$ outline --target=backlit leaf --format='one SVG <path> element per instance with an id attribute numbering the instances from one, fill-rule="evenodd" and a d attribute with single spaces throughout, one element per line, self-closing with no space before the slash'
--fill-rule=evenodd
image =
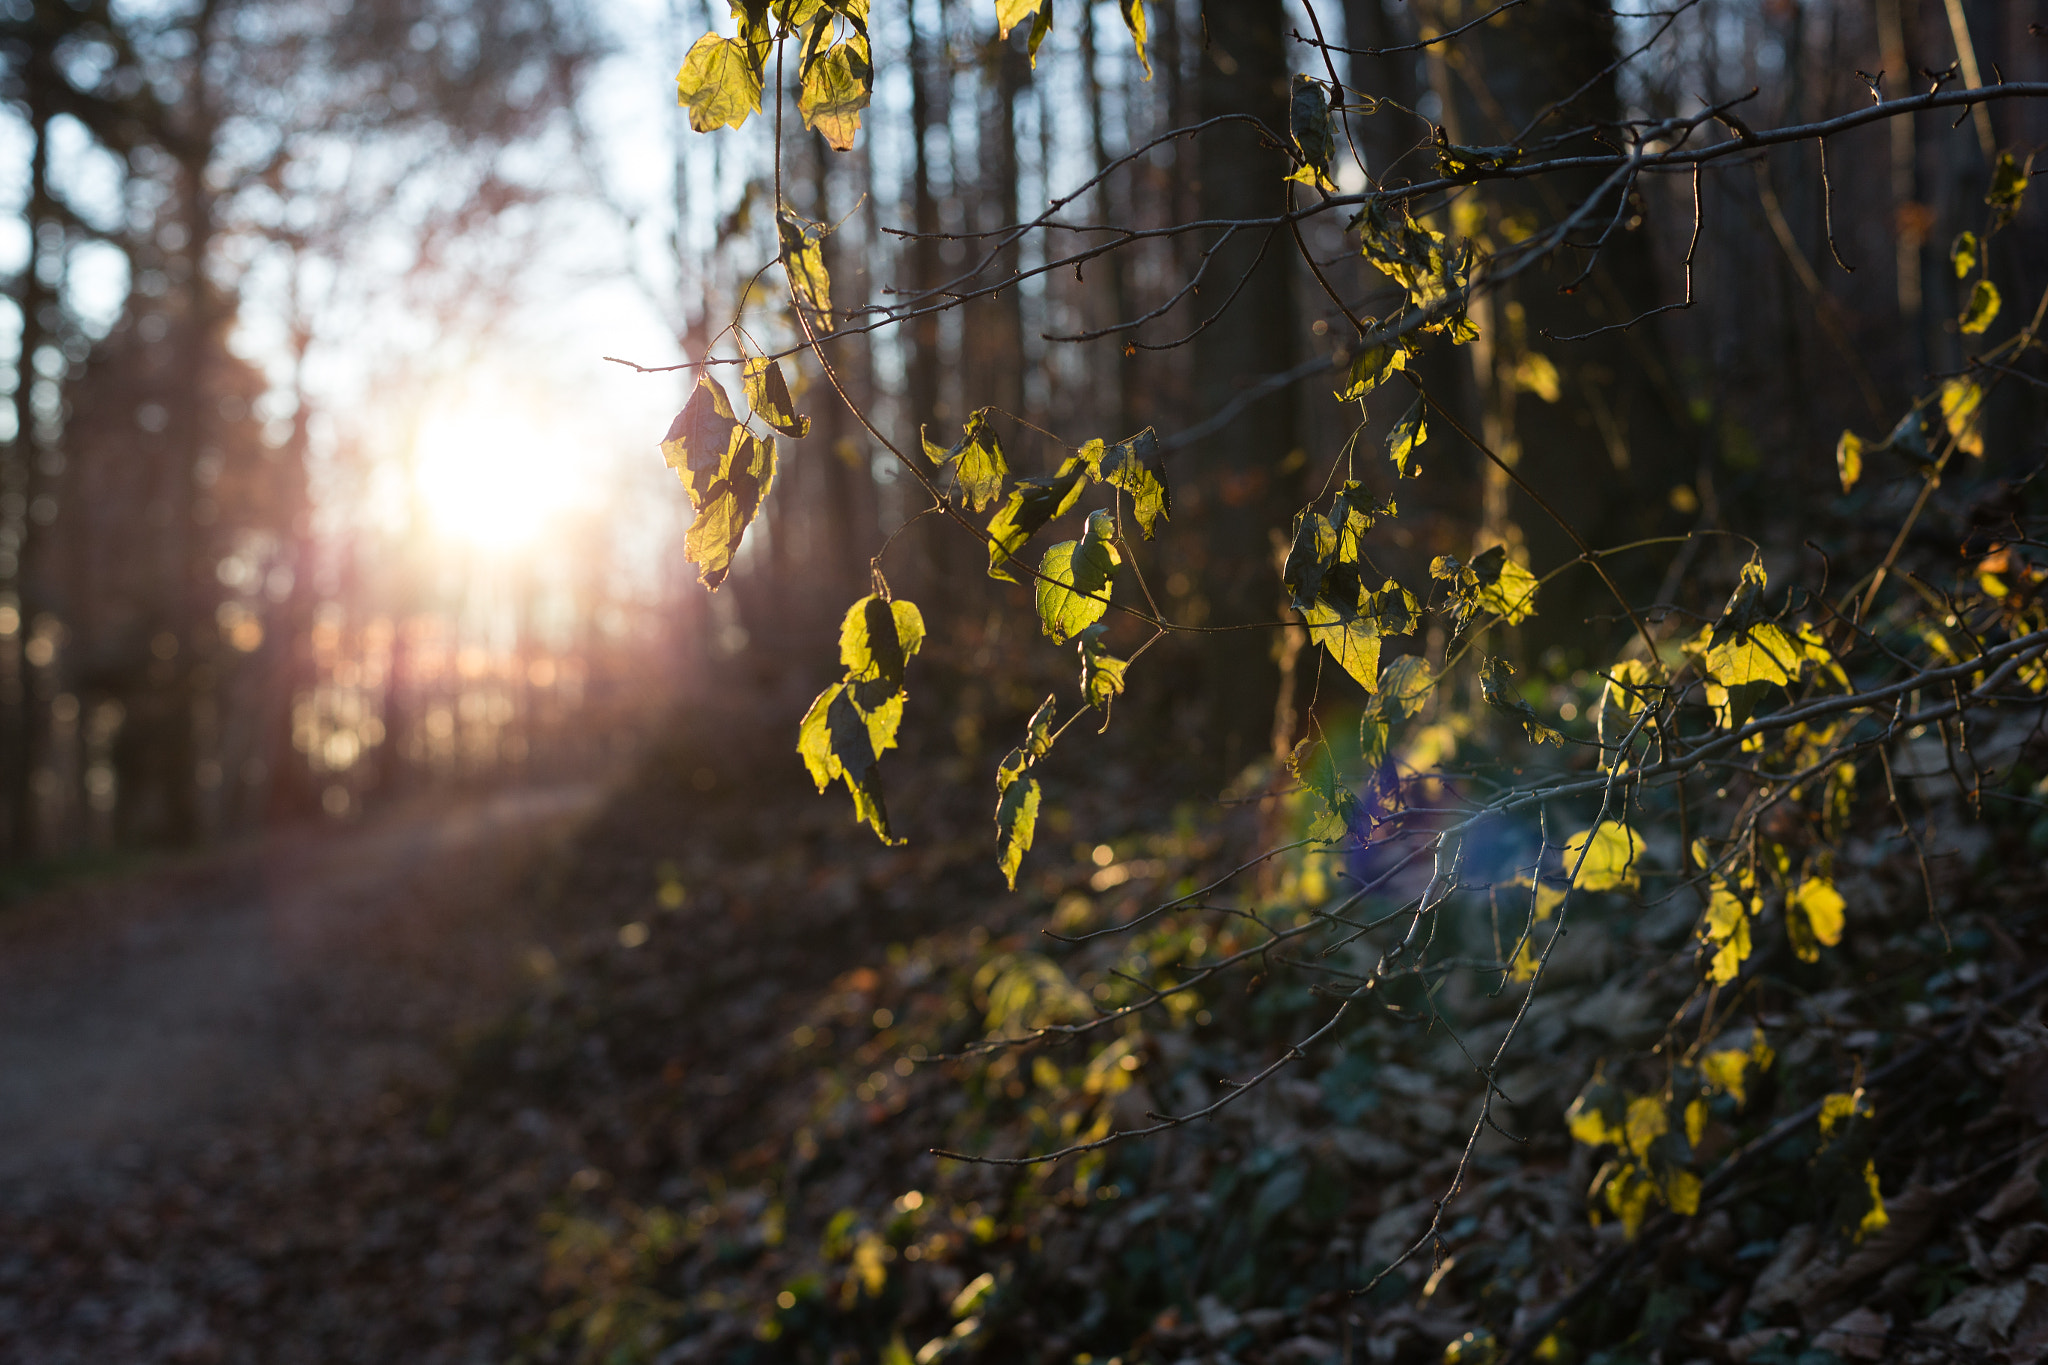
<path id="1" fill-rule="evenodd" d="M 1043 631 L 1057 643 L 1064 643 L 1101 619 L 1108 608 L 1107 599 L 1114 571 L 1120 565 L 1120 555 L 1112 541 L 1115 525 L 1107 513 L 1099 510 L 1090 515 L 1083 539 L 1053 545 L 1042 558 L 1035 596 Z"/>
<path id="2" fill-rule="evenodd" d="M 826 332 L 833 331 L 830 294 L 830 279 L 823 260 L 822 242 L 828 231 L 825 225 L 807 220 L 785 208 L 777 216 L 782 263 L 797 304 L 812 316 L 813 325 Z"/>
<path id="3" fill-rule="evenodd" d="M 1144 79 L 1149 81 L 1153 75 L 1146 50 L 1147 44 L 1147 22 L 1143 0 L 1118 0 L 1119 12 L 1135 46 L 1136 53 L 1145 73 Z"/>
<path id="4" fill-rule="evenodd" d="M 999 771 L 999 801 L 995 817 L 998 828 L 998 865 L 1010 889 L 1014 890 L 1022 859 L 1032 844 L 1041 801 L 1041 787 L 1036 779 L 1023 776 L 1025 765 L 1020 751 L 1014 751 Z"/>
<path id="5" fill-rule="evenodd" d="M 1514 686 L 1511 680 L 1515 670 L 1503 659 L 1489 657 L 1483 660 L 1478 671 L 1483 700 L 1490 706 L 1513 719 L 1522 726 L 1528 738 L 1534 743 L 1564 745 L 1563 736 L 1540 720 L 1533 708 Z"/>
<path id="6" fill-rule="evenodd" d="M 836 151 L 850 151 L 861 123 L 860 113 L 869 105 L 873 87 L 873 73 L 866 38 L 857 35 L 835 45 L 811 62 L 803 75 L 798 105 L 805 126 L 816 130 Z"/>
<path id="7" fill-rule="evenodd" d="M 1335 394 L 1340 400 L 1349 401 L 1363 398 L 1396 372 L 1405 368 L 1408 353 L 1397 344 L 1382 344 L 1361 349 L 1351 360 L 1347 386 Z"/>
<path id="8" fill-rule="evenodd" d="M 1422 473 L 1419 464 L 1414 463 L 1414 453 L 1426 439 L 1425 404 L 1419 395 L 1390 433 L 1387 444 L 1388 454 L 1402 477 L 1414 477 Z"/>
<path id="9" fill-rule="evenodd" d="M 691 126 L 696 132 L 708 132 L 727 126 L 738 128 L 761 107 L 762 77 L 745 43 L 708 33 L 692 46 L 677 76 L 678 102 L 688 107 Z"/>
<path id="10" fill-rule="evenodd" d="M 1304 74 L 1296 74 L 1292 79 L 1289 119 L 1290 134 L 1302 163 L 1301 167 L 1291 178 L 1306 184 L 1334 189 L 1327 175 L 1336 150 L 1328 95 L 1323 84 Z"/>
<path id="11" fill-rule="evenodd" d="M 2001 302 L 1999 293 L 1993 282 L 1980 278 L 1974 285 L 1959 325 L 1959 330 L 1966 335 L 1983 333 L 1989 328 L 1999 313 Z"/>
<path id="12" fill-rule="evenodd" d="M 1041 42 L 1052 27 L 1052 0 L 997 0 L 997 21 L 999 38 L 1006 39 L 1016 26 L 1028 19 L 1032 26 L 1027 38 L 1028 53 L 1034 68 L 1036 55 Z"/>
<path id="13" fill-rule="evenodd" d="M 1997 209 L 1996 220 L 2000 224 L 2007 222 L 2016 214 L 2028 181 L 2027 172 L 2007 150 L 1999 154 L 1985 202 Z"/>
<path id="14" fill-rule="evenodd" d="M 1578 888 L 1594 892 L 1637 888 L 1639 884 L 1640 866 L 1645 849 L 1643 838 L 1622 822 L 1608 820 L 1568 838 L 1563 852 L 1563 866 Z"/>
<path id="15" fill-rule="evenodd" d="M 1304 614 L 1311 640 L 1324 648 L 1333 660 L 1370 693 L 1378 685 L 1378 664 L 1381 645 L 1379 624 L 1376 619 L 1353 611 L 1342 611 L 1324 597 L 1310 605 Z"/>
<path id="16" fill-rule="evenodd" d="M 1435 672 L 1426 658 L 1420 655 L 1406 655 L 1389 662 L 1381 673 L 1373 707 L 1375 713 L 1393 721 L 1411 718 L 1420 712 L 1437 683 Z"/>
<path id="17" fill-rule="evenodd" d="M 677 415 L 661 444 L 666 463 L 675 470 L 694 508 L 700 508 L 731 447 L 737 420 L 725 391 L 709 373 L 703 374 L 683 410 Z"/>
<path id="18" fill-rule="evenodd" d="M 813 703 L 800 726 L 798 751 L 820 792 L 833 780 L 843 780 L 854 800 L 856 820 L 868 824 L 885 843 L 899 842 L 891 834 L 883 801 L 877 760 L 880 754 L 893 747 L 903 711 L 904 694 L 899 690 L 872 711 L 863 711 L 855 702 L 853 691 L 844 682 L 825 689 Z"/>
<path id="19" fill-rule="evenodd" d="M 1532 573 L 1514 558 L 1507 556 L 1503 547 L 1495 547 L 1503 551 L 1498 573 L 1491 582 L 1481 585 L 1476 597 L 1479 607 L 1498 615 L 1508 625 L 1518 625 L 1534 614 L 1534 599 L 1539 584 Z"/>
<path id="20" fill-rule="evenodd" d="M 1004 581 L 1016 582 L 1004 566 L 1042 526 L 1071 509 L 1084 487 L 1085 465 L 1079 457 L 1070 457 L 1053 477 L 1020 480 L 989 522 L 989 576 Z"/>
<path id="21" fill-rule="evenodd" d="M 1157 521 L 1170 516 L 1171 496 L 1166 477 L 1161 446 L 1155 429 L 1149 426 L 1140 432 L 1105 449 L 1093 466 L 1097 477 L 1131 496 L 1143 536 L 1149 540 L 1154 534 Z"/>
<path id="22" fill-rule="evenodd" d="M 713 591 L 726 579 L 745 533 L 772 488 L 776 472 L 775 442 L 758 439 L 742 428 L 734 428 L 729 451 L 704 489 L 701 500 L 693 493 L 698 511 L 685 535 L 685 556 L 699 566 L 700 580 Z"/>
<path id="23" fill-rule="evenodd" d="M 1026 749 L 1032 759 L 1041 758 L 1050 751 L 1055 739 L 1056 698 L 1049 694 L 1029 720 L 1027 727 Z"/>
<path id="24" fill-rule="evenodd" d="M 938 464 L 951 463 L 963 498 L 972 511 L 980 512 L 1000 496 L 1009 471 L 999 438 L 987 419 L 990 409 L 982 408 L 969 415 L 960 441 L 949 450 L 941 451 L 926 436 L 924 443 L 926 455 Z"/>
<path id="25" fill-rule="evenodd" d="M 788 386 L 779 362 L 760 357 L 747 359 L 743 369 L 743 385 L 747 403 L 753 412 L 777 432 L 795 439 L 806 436 L 810 428 L 809 418 L 796 415 Z"/>
<path id="26" fill-rule="evenodd" d="M 1799 669 L 1799 653 L 1783 630 L 1773 623 L 1762 622 L 1711 645 L 1707 653 L 1705 667 L 1708 675 L 1717 683 L 1730 689 L 1752 683 L 1788 684 Z"/>
<path id="27" fill-rule="evenodd" d="M 1081 685 L 1084 697 L 1090 706 L 1106 711 L 1112 700 L 1123 692 L 1128 661 L 1116 658 L 1103 650 L 1100 642 L 1107 628 L 1099 623 L 1079 632 L 1079 650 L 1082 660 Z"/>
<path id="28" fill-rule="evenodd" d="M 925 637 L 925 627 L 920 610 L 910 601 L 890 601 L 871 595 L 854 602 L 843 618 L 840 636 L 840 655 L 850 682 L 878 682 L 900 687 L 908 659 L 917 653 Z"/>
<path id="29" fill-rule="evenodd" d="M 1619 660 L 1611 670 L 1595 708 L 1596 727 L 1600 745 L 1611 750 L 1621 743 L 1633 728 L 1645 709 L 1655 702 L 1661 681 L 1653 666 L 1642 659 Z"/>

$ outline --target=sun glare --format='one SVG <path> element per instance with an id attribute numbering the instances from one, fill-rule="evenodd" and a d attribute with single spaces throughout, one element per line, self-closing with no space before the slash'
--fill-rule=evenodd
<path id="1" fill-rule="evenodd" d="M 526 548 L 541 540 L 564 510 L 589 501 L 587 477 L 578 443 L 546 418 L 536 405 L 508 394 L 467 393 L 428 410 L 417 434 L 416 486 L 436 529 L 444 536 L 488 551 Z"/>

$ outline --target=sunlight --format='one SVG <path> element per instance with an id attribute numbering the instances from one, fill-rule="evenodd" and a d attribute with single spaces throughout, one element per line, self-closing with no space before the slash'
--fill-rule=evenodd
<path id="1" fill-rule="evenodd" d="M 415 487 L 436 529 L 444 536 L 481 549 L 501 551 L 529 547 L 539 541 L 566 510 L 590 502 L 590 474 L 579 442 L 560 429 L 534 400 L 494 386 L 469 388 L 429 407 L 418 428 Z"/>

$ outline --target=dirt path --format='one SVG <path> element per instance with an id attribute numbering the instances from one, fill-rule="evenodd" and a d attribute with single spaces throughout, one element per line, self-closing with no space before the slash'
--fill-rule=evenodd
<path id="1" fill-rule="evenodd" d="M 355 830 L 308 829 L 136 877 L 55 893 L 0 911 L 0 1181 L 15 1186 L 66 1184 L 107 1164 L 128 1165 L 199 1140 L 258 1105 L 347 1102 L 398 1076 L 431 1076 L 450 1032 L 502 1005 L 533 939 L 531 884 L 569 832 L 597 806 L 603 791 L 595 785 L 546 789 L 399 811 Z"/>

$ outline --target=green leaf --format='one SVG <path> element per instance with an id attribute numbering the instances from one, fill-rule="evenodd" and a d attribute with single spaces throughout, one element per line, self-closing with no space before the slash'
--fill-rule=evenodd
<path id="1" fill-rule="evenodd" d="M 1480 607 L 1499 616 L 1509 625 L 1518 625 L 1535 613 L 1533 605 L 1538 582 L 1528 569 L 1503 552 L 1498 575 L 1480 588 L 1477 599 Z"/>
<path id="2" fill-rule="evenodd" d="M 1844 430 L 1837 442 L 1836 455 L 1839 480 L 1844 493 L 1850 492 L 1861 478 L 1865 445 L 1862 439 L 1852 431 Z"/>
<path id="3" fill-rule="evenodd" d="M 1958 234 L 1952 244 L 1950 257 L 1956 279 L 1965 278 L 1975 269 L 1980 258 L 1979 240 L 1973 232 L 1965 231 Z"/>
<path id="4" fill-rule="evenodd" d="M 1574 874 L 1573 884 L 1581 889 L 1594 892 L 1636 888 L 1640 881 L 1640 866 L 1646 847 L 1643 839 L 1624 823 L 1608 820 L 1568 838 L 1563 855 L 1563 866 L 1568 874 Z"/>
<path id="5" fill-rule="evenodd" d="M 1413 464 L 1414 453 L 1427 438 L 1424 401 L 1418 396 L 1406 413 L 1397 423 L 1388 439 L 1388 452 L 1401 477 L 1414 477 L 1422 473 L 1419 464 Z"/>
<path id="6" fill-rule="evenodd" d="M 832 47 L 808 65 L 803 75 L 798 107 L 806 127 L 816 129 L 836 151 L 850 151 L 861 124 L 861 113 L 870 103 L 873 86 L 873 72 L 866 38 L 857 35 Z"/>
<path id="7" fill-rule="evenodd" d="M 1341 842 L 1364 830 L 1368 822 L 1358 797 L 1339 781 L 1334 757 L 1326 743 L 1315 739 L 1303 739 L 1287 759 L 1290 770 L 1316 798 L 1321 810 L 1305 832 L 1308 838 L 1325 843 Z"/>
<path id="8" fill-rule="evenodd" d="M 796 415 L 788 386 L 779 362 L 762 357 L 747 359 L 743 368 L 743 386 L 748 405 L 752 411 L 777 432 L 796 440 L 806 436 L 810 428 L 809 418 Z"/>
<path id="9" fill-rule="evenodd" d="M 1050 694 L 1034 713 L 1027 725 L 1026 749 L 1033 760 L 1043 757 L 1050 751 L 1055 739 L 1056 697 Z"/>
<path id="10" fill-rule="evenodd" d="M 1514 686 L 1511 680 L 1515 670 L 1503 659 L 1488 657 L 1483 660 L 1478 673 L 1483 699 L 1487 704 L 1519 723 L 1531 742 L 1539 744 L 1555 744 L 1562 747 L 1564 740 L 1562 735 L 1542 722 L 1533 708 Z"/>
<path id="11" fill-rule="evenodd" d="M 1418 714 L 1437 685 L 1435 672 L 1426 658 L 1419 655 L 1406 655 L 1391 661 L 1381 673 L 1378 689 L 1371 712 L 1389 720 L 1406 720 Z"/>
<path id="12" fill-rule="evenodd" d="M 1392 343 L 1367 347 L 1359 351 L 1351 360 L 1347 386 L 1334 395 L 1343 402 L 1362 399 L 1395 373 L 1405 368 L 1408 353 L 1400 346 Z"/>
<path id="13" fill-rule="evenodd" d="M 1998 315 L 2001 304 L 1999 291 L 1989 279 L 1979 279 L 1974 286 L 1959 324 L 1959 330 L 1964 334 L 1980 334 L 1986 331 Z"/>
<path id="14" fill-rule="evenodd" d="M 904 706 L 904 694 L 899 690 L 872 711 L 862 711 L 845 682 L 826 689 L 816 698 L 800 726 L 798 751 L 820 792 L 833 780 L 843 780 L 854 800 L 856 820 L 868 824 L 885 843 L 901 842 L 891 834 L 882 794 L 877 758 L 894 745 Z"/>
<path id="15" fill-rule="evenodd" d="M 941 450 L 925 435 L 924 444 L 926 456 L 941 466 L 950 462 L 965 502 L 978 513 L 1000 496 L 1009 471 L 998 436 L 986 419 L 991 409 L 984 407 L 969 415 L 960 442 L 948 450 Z"/>
<path id="16" fill-rule="evenodd" d="M 1304 74 L 1296 74 L 1292 79 L 1289 119 L 1291 137 L 1303 165 L 1289 179 L 1335 191 L 1328 174 L 1336 150 L 1328 95 L 1322 83 Z"/>
<path id="17" fill-rule="evenodd" d="M 1392 499 L 1377 499 L 1357 481 L 1347 481 L 1333 500 L 1328 519 L 1338 536 L 1337 557 L 1340 562 L 1357 564 L 1361 558 L 1363 537 L 1382 518 L 1396 515 L 1396 505 Z"/>
<path id="18" fill-rule="evenodd" d="M 1161 446 L 1155 429 L 1149 426 L 1140 432 L 1108 448 L 1095 460 L 1089 462 L 1096 477 L 1131 495 L 1142 534 L 1147 539 L 1153 538 L 1157 520 L 1170 517 L 1171 496 L 1166 477 Z"/>
<path id="19" fill-rule="evenodd" d="M 1082 659 L 1081 688 L 1088 705 L 1096 709 L 1107 711 L 1112 700 L 1124 690 L 1128 661 L 1113 657 L 1103 650 L 1101 642 L 1107 628 L 1100 622 L 1079 632 L 1079 651 Z"/>
<path id="20" fill-rule="evenodd" d="M 772 488 L 777 468 L 774 442 L 756 438 L 742 428 L 736 431 L 732 448 L 711 485 L 685 536 L 685 558 L 699 565 L 700 581 L 712 591 L 724 582 L 745 533 Z"/>
<path id="21" fill-rule="evenodd" d="M 888 601 L 872 594 L 856 601 L 843 617 L 840 638 L 840 657 L 851 683 L 880 682 L 894 688 L 901 685 L 908 659 L 917 654 L 925 637 L 925 625 L 918 607 L 910 601 Z"/>
<path id="22" fill-rule="evenodd" d="M 1147 23 L 1143 0 L 1118 0 L 1118 7 L 1124 23 L 1134 42 L 1136 53 L 1145 73 L 1144 79 L 1148 81 L 1152 78 L 1152 71 L 1146 51 L 1147 41 Z"/>
<path id="23" fill-rule="evenodd" d="M 1039 46 L 1052 27 L 1052 0 L 996 0 L 998 32 L 999 39 L 1007 39 L 1011 31 L 1028 18 L 1032 25 L 1027 41 L 1028 54 L 1034 67 Z"/>
<path id="24" fill-rule="evenodd" d="M 1339 546 L 1339 537 L 1326 518 L 1313 511 L 1305 511 L 1296 517 L 1293 543 L 1282 569 L 1282 584 L 1289 590 L 1291 604 L 1298 611 L 1307 613 L 1322 594 L 1324 577 L 1332 565 Z"/>
<path id="25" fill-rule="evenodd" d="M 2022 167 L 2008 151 L 1999 154 L 1985 202 L 1996 209 L 1995 220 L 2001 226 L 2015 216 L 2027 185 L 2031 159 L 2026 167 Z"/>
<path id="26" fill-rule="evenodd" d="M 1013 750 L 1000 769 L 998 777 L 999 801 L 995 817 L 998 828 L 998 864 L 1010 889 L 1014 890 L 1022 858 L 1032 845 L 1041 801 L 1041 787 L 1036 779 L 1023 776 L 1029 764 L 1021 750 Z"/>
<path id="27" fill-rule="evenodd" d="M 1375 618 L 1339 608 L 1323 597 L 1303 612 L 1312 641 L 1321 645 L 1338 664 L 1370 693 L 1376 689 L 1378 681 L 1378 663 L 1381 645 L 1379 623 Z"/>
<path id="28" fill-rule="evenodd" d="M 677 76 L 678 103 L 688 107 L 691 126 L 696 132 L 708 132 L 727 126 L 738 128 L 761 107 L 762 75 L 745 43 L 708 33 L 692 46 Z"/>
<path id="29" fill-rule="evenodd" d="M 714 480 L 731 447 L 737 420 L 725 391 L 709 373 L 703 374 L 683 410 L 678 414 L 660 445 L 667 464 L 675 470 L 695 509 L 702 507 L 707 488 Z"/>
<path id="30" fill-rule="evenodd" d="M 813 324 L 826 333 L 833 330 L 830 294 L 830 279 L 823 260 L 822 242 L 828 231 L 825 225 L 807 220 L 785 208 L 778 213 L 778 231 L 782 263 L 797 304 L 812 315 Z"/>
<path id="31" fill-rule="evenodd" d="M 1519 624 L 1533 614 L 1537 581 L 1522 564 L 1510 558 L 1504 545 L 1494 545 L 1465 565 L 1450 555 L 1439 556 L 1431 565 L 1432 577 L 1449 581 L 1455 631 L 1463 631 L 1474 615 L 1483 610 L 1500 617 L 1507 625 Z"/>
<path id="32" fill-rule="evenodd" d="M 1085 465 L 1079 457 L 1070 457 L 1055 475 L 1045 478 L 1020 480 L 989 522 L 989 576 L 1002 581 L 1016 582 L 1004 566 L 1040 528 L 1072 508 L 1084 487 Z"/>
<path id="33" fill-rule="evenodd" d="M 1652 665 L 1642 659 L 1622 659 L 1613 666 L 1595 708 L 1596 733 L 1602 746 L 1611 749 L 1626 737 L 1642 713 L 1660 694 L 1661 682 Z"/>
<path id="34" fill-rule="evenodd" d="M 1098 510 L 1089 516 L 1086 535 L 1079 541 L 1062 542 L 1049 548 L 1041 561 L 1035 601 L 1045 635 L 1062 644 L 1101 619 L 1108 609 L 1107 599 L 1115 569 L 1120 565 L 1120 556 L 1113 542 L 1114 524 L 1108 513 Z"/>

